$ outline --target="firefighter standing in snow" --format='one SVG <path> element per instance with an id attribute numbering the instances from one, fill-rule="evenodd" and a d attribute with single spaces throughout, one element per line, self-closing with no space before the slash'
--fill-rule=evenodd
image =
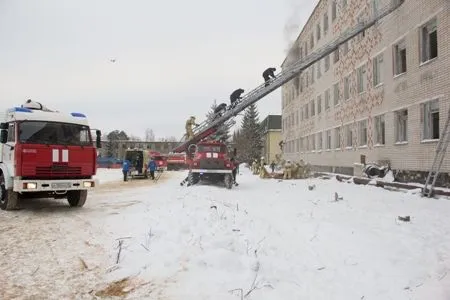
<path id="1" fill-rule="evenodd" d="M 291 179 L 292 171 L 292 164 L 290 160 L 287 160 L 284 166 L 284 174 L 283 179 Z"/>
<path id="2" fill-rule="evenodd" d="M 265 86 L 268 86 L 269 84 L 270 78 L 271 78 L 275 79 L 276 77 L 274 73 L 276 70 L 277 69 L 272 67 L 265 70 L 262 75 L 265 81 Z"/>
<path id="3" fill-rule="evenodd" d="M 186 130 L 187 139 L 189 140 L 193 138 L 194 136 L 194 135 L 193 131 L 192 126 L 197 126 L 199 125 L 195 123 L 195 117 L 193 116 L 191 116 L 186 122 L 185 128 Z"/>

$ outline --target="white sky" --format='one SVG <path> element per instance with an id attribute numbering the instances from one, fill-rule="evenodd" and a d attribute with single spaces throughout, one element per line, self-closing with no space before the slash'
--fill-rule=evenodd
<path id="1" fill-rule="evenodd" d="M 268 67 L 276 67 L 278 72 L 285 55 L 289 40 L 295 39 L 318 0 L 231 0 L 213 1 L 209 0 L 171 1 L 137 0 L 120 1 L 115 0 L 0 0 L 0 103 L 2 109 L 21 104 L 28 98 L 38 101 L 50 108 L 62 111 L 87 113 L 92 126 L 106 132 L 116 129 L 122 129 L 131 134 L 144 137 L 145 128 L 152 128 L 157 137 L 174 136 L 180 139 L 184 132 L 185 119 L 194 114 L 199 122 L 203 120 L 213 101 L 229 103 L 229 95 L 234 89 L 243 88 L 247 93 L 262 82 L 262 71 Z M 281 114 L 281 88 L 257 103 L 261 120 L 268 114 Z M 118 60 L 114 63 L 110 62 L 111 57 Z"/>

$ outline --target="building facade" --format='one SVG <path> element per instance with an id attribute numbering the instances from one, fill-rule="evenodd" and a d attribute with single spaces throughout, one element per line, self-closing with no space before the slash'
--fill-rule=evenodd
<path id="1" fill-rule="evenodd" d="M 360 156 L 365 154 L 367 162 L 389 162 L 400 180 L 423 181 L 431 166 L 437 143 L 442 134 L 443 127 L 447 118 L 450 105 L 450 37 L 450 0 L 406 0 L 398 9 L 367 30 L 340 47 L 337 51 L 314 64 L 299 76 L 282 87 L 282 135 L 285 142 L 284 157 L 296 160 L 301 158 L 310 163 L 318 170 L 348 174 L 354 174 L 354 162 L 360 162 Z M 316 7 L 292 48 L 282 67 L 313 52 L 336 38 L 347 29 L 356 25 L 358 21 L 369 17 L 394 0 L 321 0 Z M 450 169 L 450 154 L 448 152 L 442 168 L 442 179 L 447 180 Z"/>
<path id="2" fill-rule="evenodd" d="M 261 122 L 262 136 L 263 142 L 262 157 L 264 157 L 266 162 L 270 163 L 276 160 L 276 155 L 281 154 L 281 150 L 279 144 L 282 140 L 281 129 L 281 115 L 269 115 Z"/>

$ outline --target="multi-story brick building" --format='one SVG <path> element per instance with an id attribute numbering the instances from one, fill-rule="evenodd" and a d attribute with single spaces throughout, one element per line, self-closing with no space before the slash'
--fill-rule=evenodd
<path id="1" fill-rule="evenodd" d="M 432 164 L 437 143 L 448 115 L 450 104 L 450 2 L 446 0 L 406 0 L 398 9 L 367 30 L 340 47 L 337 51 L 313 65 L 295 79 L 283 86 L 282 97 L 282 135 L 285 142 L 284 156 L 291 159 L 305 159 L 319 170 L 352 174 L 354 163 L 360 161 L 360 155 L 365 155 L 368 161 L 389 161 L 399 179 L 423 181 Z M 346 30 L 356 25 L 361 18 L 368 18 L 393 0 L 320 0 L 292 48 L 282 67 L 313 52 L 333 40 Z M 441 178 L 448 181 L 450 169 L 450 153 L 447 153 L 442 170 L 445 174 Z"/>

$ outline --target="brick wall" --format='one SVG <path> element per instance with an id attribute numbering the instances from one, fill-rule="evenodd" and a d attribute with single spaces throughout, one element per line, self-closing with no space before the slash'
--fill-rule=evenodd
<path id="1" fill-rule="evenodd" d="M 329 71 L 325 71 L 325 60 L 321 59 L 320 78 L 317 74 L 319 70 L 316 63 L 300 76 L 282 87 L 282 97 L 283 139 L 286 143 L 284 157 L 296 160 L 302 158 L 315 166 L 347 168 L 352 167 L 354 162 L 359 162 L 360 153 L 366 155 L 368 161 L 390 160 L 393 170 L 428 171 L 431 166 L 437 141 L 423 140 L 422 136 L 421 107 L 423 103 L 432 99 L 439 99 L 439 131 L 442 131 L 450 104 L 450 77 L 447 72 L 450 68 L 450 2 L 446 0 L 407 0 L 399 9 L 365 32 L 364 36 L 355 37 L 348 45 L 348 53 L 343 46 L 339 52 L 339 61 L 335 62 L 331 54 Z M 347 0 L 347 6 L 342 8 L 342 0 L 337 5 L 337 18 L 332 22 L 332 1 L 322 0 L 316 8 L 294 46 L 303 50 L 291 51 L 291 56 L 305 56 L 305 44 L 308 49 L 308 54 L 334 39 L 342 32 L 357 23 L 359 17 L 368 18 L 375 10 L 374 1 L 370 0 L 359 1 Z M 422 26 L 434 18 L 437 20 L 438 57 L 424 63 L 420 62 L 421 49 L 420 34 Z M 406 46 L 406 73 L 394 77 L 394 46 L 403 39 Z M 396 133 L 397 125 L 395 111 L 404 108 L 408 110 L 407 133 L 407 142 L 396 143 Z M 384 115 L 385 125 L 385 145 L 378 145 L 376 139 L 376 116 Z M 382 53 L 381 84 L 374 86 L 374 60 Z M 364 92 L 358 93 L 358 70 L 359 66 L 365 66 L 366 71 L 362 77 Z M 353 130 L 353 136 L 350 147 L 346 147 L 346 133 L 344 129 L 348 124 Z M 344 100 L 345 76 L 350 76 L 350 99 Z M 336 150 L 334 128 L 340 128 L 341 146 Z M 359 134 L 360 121 L 365 121 L 367 125 L 366 143 L 363 139 L 364 134 Z M 335 106 L 332 86 L 337 83 L 339 87 L 339 102 Z M 442 170 L 446 173 L 450 172 L 450 153 L 447 154 Z M 331 149 L 327 149 L 325 135 L 326 130 L 331 130 Z M 330 109 L 325 109 L 325 91 L 330 90 Z M 325 12 L 328 14 L 329 26 L 327 34 L 323 32 Z M 378 0 L 378 8 L 383 7 L 390 0 Z M 317 23 L 321 28 L 321 38 L 317 40 Z M 311 103 L 314 98 L 314 116 L 311 116 Z M 308 117 L 301 118 L 308 104 Z M 311 35 L 314 35 L 314 47 L 310 49 Z M 321 99 L 321 112 L 318 113 L 318 98 Z M 322 132 L 322 148 L 318 141 Z M 315 145 L 310 144 L 314 134 Z M 310 82 L 314 71 L 314 83 Z M 306 77 L 310 83 L 306 87 Z M 309 148 L 305 145 L 309 139 Z"/>

